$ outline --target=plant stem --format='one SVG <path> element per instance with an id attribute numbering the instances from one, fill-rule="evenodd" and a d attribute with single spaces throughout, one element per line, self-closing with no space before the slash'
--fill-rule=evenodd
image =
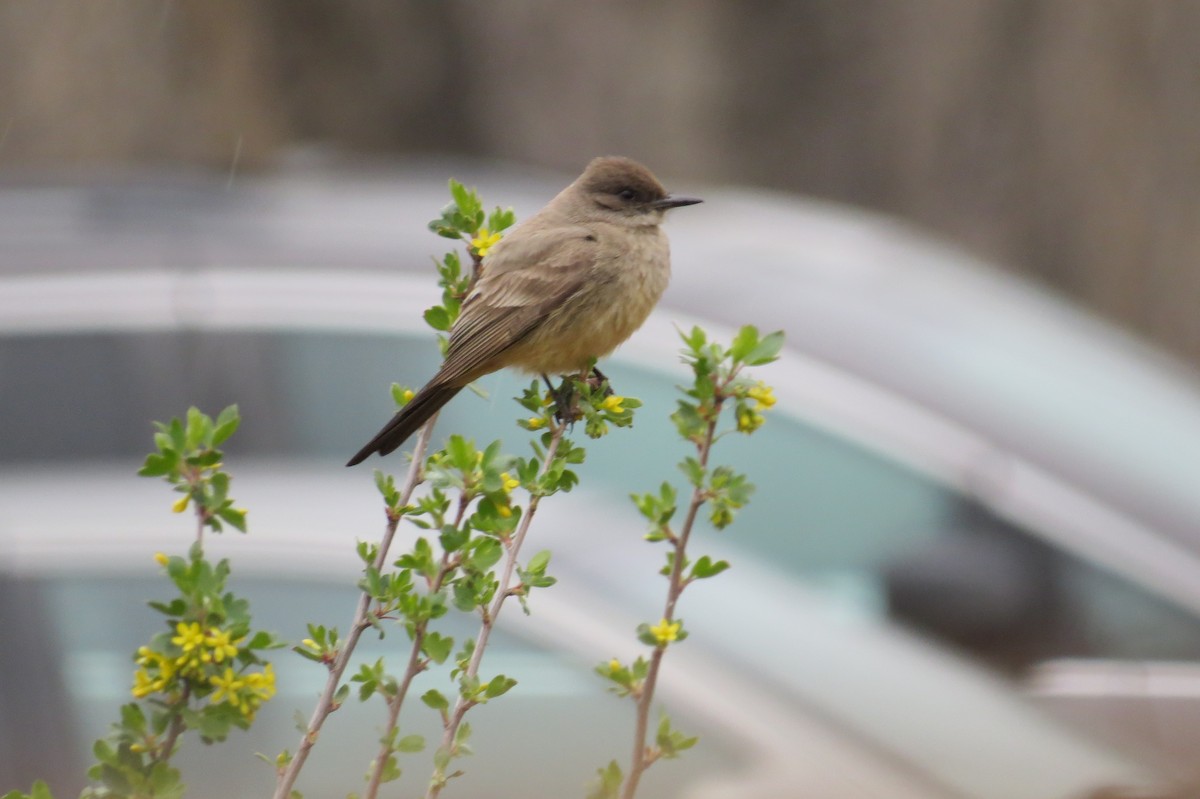
<path id="1" fill-rule="evenodd" d="M 641 776 L 658 756 L 646 744 L 650 713 L 662 660 L 668 645 L 660 642 L 652 653 L 644 681 L 637 696 L 636 725 L 631 763 L 622 794 L 622 799 L 634 799 Z M 686 583 L 682 575 L 686 560 L 686 549 L 699 509 L 706 501 L 704 486 L 696 486 L 693 490 L 686 517 L 679 533 L 671 539 L 674 550 L 666 600 L 662 617 L 667 623 L 673 622 L 676 605 Z M 718 393 L 703 442 L 697 445 L 698 460 L 702 468 L 706 470 L 723 401 Z"/>
<path id="2" fill-rule="evenodd" d="M 167 736 L 159 748 L 153 759 L 155 763 L 167 763 L 171 757 L 178 738 L 186 728 L 181 710 L 187 710 L 190 699 L 191 687 L 188 683 L 184 682 L 182 693 L 174 708 Z"/>
<path id="3" fill-rule="evenodd" d="M 514 535 L 505 545 L 505 556 L 498 588 L 490 606 L 484 613 L 472 656 L 463 677 L 464 681 L 470 681 L 477 677 L 485 648 L 504 602 L 512 592 L 510 584 L 519 553 L 542 496 L 540 493 L 532 495 Z M 460 694 L 444 728 L 441 750 L 451 751 L 463 718 L 475 702 L 467 700 Z M 539 478 L 546 474 L 554 460 L 567 424 L 558 424 L 553 427 L 552 434 L 539 474 Z M 432 776 L 425 799 L 437 799 L 447 779 L 443 768 L 438 767 Z"/>
<path id="4" fill-rule="evenodd" d="M 372 600 L 371 594 L 365 590 L 360 596 L 348 633 L 330 667 L 329 676 L 295 754 L 285 770 L 280 775 L 273 799 L 287 799 L 327 717 L 336 709 L 334 701 L 341 679 L 361 635 L 370 624 L 367 620 Z M 400 498 L 401 505 L 407 504 L 415 488 L 421 480 L 421 468 L 433 426 L 437 417 L 435 413 L 420 431 Z M 381 571 L 400 520 L 399 516 L 389 519 L 373 565 Z"/>
<path id="5" fill-rule="evenodd" d="M 426 663 L 422 657 L 422 646 L 428 627 L 429 619 L 423 619 L 414 626 L 411 650 L 406 669 L 396 694 L 388 700 L 388 717 L 380 748 L 372 768 L 365 799 L 376 799 L 387 760 L 392 753 L 392 734 L 398 723 L 399 716 L 408 691 L 415 676 L 426 668 Z M 448 552 L 444 552 L 435 579 L 429 583 L 429 593 L 437 593 L 441 588 L 446 577 L 453 571 L 456 566 Z M 460 528 L 469 502 L 460 502 L 454 526 Z"/>

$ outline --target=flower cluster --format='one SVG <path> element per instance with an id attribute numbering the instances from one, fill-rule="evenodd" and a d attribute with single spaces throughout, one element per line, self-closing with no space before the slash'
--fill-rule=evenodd
<path id="1" fill-rule="evenodd" d="M 209 683 L 215 690 L 210 700 L 214 703 L 226 702 L 248 719 L 252 719 L 259 706 L 275 695 L 275 675 L 272 663 L 267 663 L 262 670 L 238 673 L 228 666 L 220 673 L 209 677 Z"/>
<path id="2" fill-rule="evenodd" d="M 511 492 L 521 485 L 520 481 L 513 477 L 507 472 L 501 472 L 499 476 L 501 483 L 501 490 L 493 499 L 499 515 L 504 518 L 510 518 L 512 515 L 512 509 L 509 501 L 511 497 Z"/>
<path id="3" fill-rule="evenodd" d="M 772 388 L 761 381 L 736 391 L 737 404 L 735 416 L 738 431 L 744 433 L 752 433 L 761 427 L 765 421 L 763 412 L 773 407 L 776 402 Z"/>
<path id="4" fill-rule="evenodd" d="M 235 637 L 230 631 L 216 627 L 203 627 L 200 623 L 179 621 L 175 625 L 175 635 L 168 639 L 167 646 L 159 649 L 144 645 L 137 650 L 135 661 L 139 667 L 134 674 L 133 695 L 138 700 L 154 694 L 163 694 L 170 702 L 179 697 L 186 685 L 194 695 L 202 696 L 213 690 L 210 700 L 211 704 L 228 703 L 249 721 L 262 702 L 271 698 L 275 691 L 275 679 L 272 666 L 268 664 L 260 671 L 247 671 L 245 665 L 236 671 L 233 666 L 246 636 Z M 161 647 L 164 641 L 161 636 L 155 643 Z"/>

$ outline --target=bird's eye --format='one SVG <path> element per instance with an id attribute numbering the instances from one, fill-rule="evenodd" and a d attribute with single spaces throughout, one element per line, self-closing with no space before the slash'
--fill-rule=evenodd
<path id="1" fill-rule="evenodd" d="M 618 192 L 618 197 L 626 201 L 631 201 L 636 198 L 636 193 L 632 188 L 626 188 Z"/>

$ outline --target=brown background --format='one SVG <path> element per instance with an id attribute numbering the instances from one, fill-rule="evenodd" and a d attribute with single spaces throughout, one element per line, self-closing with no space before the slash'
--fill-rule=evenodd
<path id="1" fill-rule="evenodd" d="M 47 167 L 69 176 L 119 165 L 186 165 L 265 170 L 297 146 L 316 144 L 366 154 L 450 153 L 504 158 L 574 171 L 595 153 L 622 153 L 638 157 L 667 176 L 783 188 L 894 213 L 1049 285 L 1200 364 L 1200 3 L 1183 0 L 831 0 L 823 2 L 680 0 L 673 2 L 388 2 L 360 0 L 0 0 L 0 176 Z"/>

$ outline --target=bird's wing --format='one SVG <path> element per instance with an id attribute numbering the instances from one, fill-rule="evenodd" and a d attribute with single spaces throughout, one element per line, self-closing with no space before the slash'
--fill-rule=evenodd
<path id="1" fill-rule="evenodd" d="M 592 260 L 586 250 L 571 246 L 572 232 L 559 229 L 551 234 L 528 237 L 517 237 L 504 248 L 496 247 L 494 261 L 491 255 L 485 260 L 482 277 L 463 305 L 460 315 L 451 331 L 447 355 L 439 374 L 440 382 L 461 385 L 499 367 L 493 363 L 507 350 L 531 332 L 544 319 L 586 283 Z M 579 239 L 588 234 L 585 230 L 579 233 Z"/>

